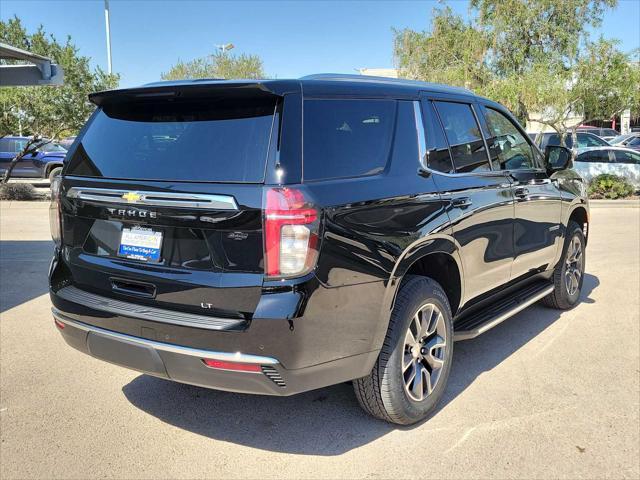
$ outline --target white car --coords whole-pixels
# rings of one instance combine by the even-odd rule
[[[589,181],[596,176],[600,174],[613,174],[625,178],[640,191],[640,152],[626,148],[609,146],[579,149],[574,164],[574,169],[584,178]]]

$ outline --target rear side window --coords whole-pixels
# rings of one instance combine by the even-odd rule
[[[14,153],[15,151],[15,141],[16,140],[3,138],[4,139],[0,139],[0,152],[10,153]]]
[[[545,138],[542,143],[541,148],[544,149],[547,145],[556,146],[561,145],[560,135],[556,134],[545,134]],[[565,137],[565,147],[571,149],[573,145],[573,137],[571,134],[567,133]]]
[[[499,165],[501,170],[507,170],[530,169],[537,167],[534,155],[534,150],[525,137],[507,117],[501,113],[491,108],[485,108],[486,119],[491,137],[489,141],[492,160],[496,161]]]
[[[461,173],[468,172],[487,171],[491,168],[480,129],[469,104],[446,102],[434,102],[444,129],[451,151],[456,172]]]
[[[432,102],[423,101],[424,119],[426,126],[426,136],[425,140],[426,146],[427,165],[429,169],[444,173],[455,173],[451,159],[448,144],[441,126],[431,103]]]
[[[384,171],[389,159],[396,114],[397,102],[393,100],[359,100],[309,99],[304,101],[303,140],[303,177],[305,181],[379,174]]]
[[[577,133],[578,148],[590,147],[595,146],[606,146],[607,142],[599,137],[598,136],[586,133]]]
[[[70,160],[67,174],[72,175],[119,178],[185,181],[236,182],[259,183],[263,180],[276,103],[274,98],[219,99],[215,101],[206,99],[128,103],[120,103],[102,108],[96,114]]]
[[[609,163],[609,152],[606,150],[596,150],[584,152],[579,155],[576,160],[580,162],[603,163]]]

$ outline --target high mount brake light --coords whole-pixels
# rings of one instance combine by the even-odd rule
[[[317,260],[318,232],[318,212],[310,203],[301,190],[287,187],[267,188],[265,198],[264,223],[265,249],[265,274],[269,277],[285,278],[304,275],[313,269]]]

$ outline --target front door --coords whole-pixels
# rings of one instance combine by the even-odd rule
[[[488,135],[487,141],[494,168],[498,168],[510,177],[515,200],[513,232],[514,252],[514,259],[511,271],[511,280],[519,280],[551,267],[561,246],[561,193],[556,182],[550,178],[543,166],[543,159],[537,150],[531,144],[529,138],[506,113],[486,105],[483,109],[486,124],[483,128]]]

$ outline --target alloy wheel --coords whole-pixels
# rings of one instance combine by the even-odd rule
[[[405,334],[402,370],[405,391],[412,400],[421,401],[433,391],[437,384],[443,368],[447,343],[447,337],[445,319],[438,307],[430,302],[420,307],[414,315]]]
[[[576,234],[572,238],[568,247],[566,260],[565,273],[565,286],[569,296],[574,296],[579,288],[583,272],[583,254],[582,243],[580,239]]]

